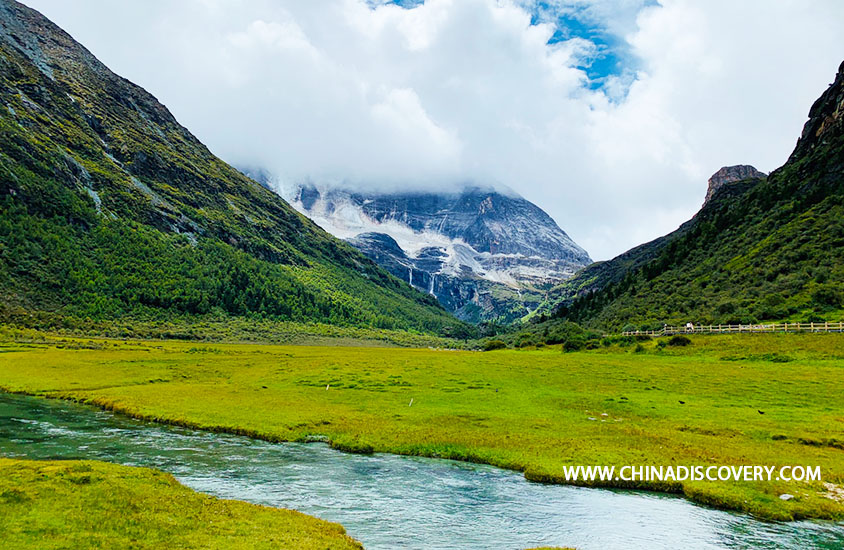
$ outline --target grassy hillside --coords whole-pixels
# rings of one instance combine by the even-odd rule
[[[562,354],[558,348],[537,351],[455,352],[425,350],[185,343],[175,342],[72,341],[3,345],[0,389],[79,400],[147,419],[274,440],[303,440],[316,435],[327,437],[336,448],[361,452],[378,451],[469,460],[524,471],[529,479],[563,483],[563,468],[570,465],[802,465],[821,468],[822,482],[630,482],[607,480],[596,485],[672,490],[701,503],[749,512],[768,518],[787,519],[805,517],[844,518],[844,505],[836,494],[844,482],[844,441],[842,437],[844,377],[844,334],[694,336],[686,347],[662,346],[655,342]],[[797,496],[790,501],[779,500],[783,492]]]
[[[197,493],[181,485],[169,474],[142,468],[133,468],[93,461],[31,461],[0,458],[0,528],[3,549],[131,548],[140,550],[166,548],[240,550],[250,549],[347,550],[363,548],[346,534],[342,526],[313,518],[297,512],[272,508],[236,501],[221,500]]]
[[[235,316],[459,334],[467,328],[446,314],[434,299],[395,279],[349,246],[331,237],[272,193],[215,157],[147,92],[110,72],[72,38],[34,11],[10,0],[0,2],[0,291],[0,317],[23,323],[31,312],[48,312],[55,323],[132,317],[146,319]]]
[[[835,81],[811,109],[810,118],[796,148],[786,164],[765,179],[750,180],[723,186],[695,217],[673,233],[632,250],[612,260],[591,266],[554,291],[544,313],[603,329],[618,330],[629,324],[639,327],[661,327],[663,323],[745,323],[769,320],[839,320],[844,306],[844,64]]]

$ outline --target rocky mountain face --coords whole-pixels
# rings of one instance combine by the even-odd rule
[[[594,264],[550,291],[536,318],[566,319],[609,330],[620,330],[629,323],[638,328],[658,328],[667,323],[727,324],[790,320],[840,320],[844,315],[844,154],[844,62],[832,84],[813,105],[797,145],[785,164],[767,176],[749,166],[721,168],[710,180],[706,203],[693,218],[674,232],[626,252],[609,261]]]
[[[509,322],[529,314],[542,299],[546,289],[573,276],[576,271],[591,263],[589,256],[542,209],[515,194],[482,187],[468,187],[456,192],[368,193],[304,185],[287,192],[290,203],[326,230],[344,239],[396,276],[415,287],[436,297],[444,307],[462,319],[475,322],[491,320]]]
[[[708,186],[704,204],[708,203],[715,193],[725,185],[745,180],[766,178],[767,174],[759,171],[754,167],[749,165],[737,165],[733,166],[727,166],[723,167],[710,177],[708,181]]]
[[[835,81],[816,101],[810,109],[809,118],[804,127],[792,157],[808,156],[817,148],[827,146],[836,142],[844,132],[844,62],[842,62]]]
[[[348,245],[325,232],[277,196],[216,157],[145,90],[111,72],[80,44],[37,12],[12,0],[0,0],[0,320],[34,324],[40,318],[60,326],[83,326],[95,321],[142,319],[249,318],[460,334],[472,329],[449,315],[430,295],[409,288]]]

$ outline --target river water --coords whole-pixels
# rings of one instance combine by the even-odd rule
[[[37,459],[94,459],[129,465],[152,467],[169,472],[190,488],[216,496],[293,509],[344,525],[348,533],[370,550],[402,548],[417,549],[520,549],[537,546],[571,546],[579,550],[736,549],[844,549],[844,525],[825,522],[765,523],[746,516],[701,507],[673,495],[528,483],[521,474],[486,466],[440,460],[379,454],[368,456],[340,453],[323,444],[269,443],[241,437],[146,423],[76,404],[0,393],[0,455]]]

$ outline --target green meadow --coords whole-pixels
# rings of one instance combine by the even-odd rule
[[[229,500],[222,500],[195,492],[181,485],[170,475],[158,471],[90,461],[26,461],[0,458],[0,527],[3,548],[63,549],[68,548],[196,548],[229,550],[274,548],[351,550],[361,548],[360,544],[346,535],[343,527],[296,512]]]
[[[36,341],[9,341],[0,348],[0,387],[7,391],[74,400],[150,420],[280,441],[329,440],[333,447],[352,452],[388,452],[481,462],[524,472],[528,479],[563,484],[562,468],[571,465],[782,465],[820,466],[823,482],[595,482],[590,484],[670,491],[707,505],[747,512],[766,519],[844,518],[839,489],[844,480],[844,334],[761,334],[692,337],[689,346],[676,347],[655,341],[569,353],[553,348],[483,352],[359,347],[322,347],[53,338]],[[789,501],[779,499],[784,492],[795,496]]]

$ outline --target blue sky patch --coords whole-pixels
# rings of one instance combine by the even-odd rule
[[[593,13],[581,3],[575,2],[569,4],[545,0],[520,0],[520,4],[531,13],[531,24],[550,23],[556,28],[548,43],[552,44],[578,38],[591,42],[595,46],[593,54],[583,58],[577,68],[584,71],[588,79],[588,87],[594,90],[603,89],[609,77],[615,77],[624,83],[624,94],[634,79],[638,65],[638,61],[631,51],[624,37],[611,33],[608,29],[607,22],[598,20]],[[423,4],[425,0],[369,0],[372,6],[394,4],[410,10]],[[657,0],[642,0],[642,7],[657,4]],[[614,100],[621,99],[617,97],[610,97]]]

